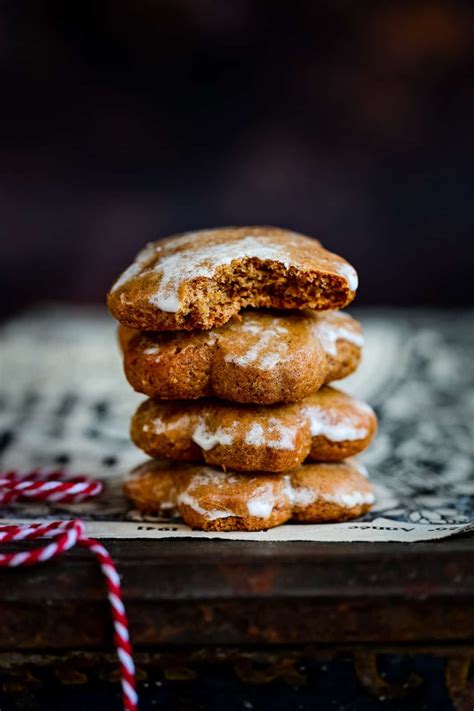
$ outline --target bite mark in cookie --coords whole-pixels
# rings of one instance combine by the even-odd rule
[[[245,307],[304,308],[323,310],[343,308],[353,299],[357,288],[357,275],[353,267],[340,257],[324,249],[317,240],[289,231],[271,227],[230,227],[182,234],[149,244],[114,284],[108,296],[108,305],[113,315],[126,326],[143,330],[209,329],[223,324]]]

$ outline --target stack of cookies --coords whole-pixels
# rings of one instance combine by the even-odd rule
[[[368,446],[376,430],[376,417],[369,406],[328,385],[352,373],[359,363],[363,339],[359,323],[340,310],[354,299],[358,275],[346,261],[324,249],[318,241],[290,231],[262,226],[208,230],[175,236],[148,245],[115,283],[108,297],[108,306],[121,325],[119,331],[126,377],[135,390],[147,396],[131,420],[132,441],[152,458],[133,472],[125,487],[126,495],[141,512],[157,515],[178,515],[193,528],[220,531],[265,529],[291,521],[314,523],[345,521],[368,512],[375,497],[365,469],[352,458]]]

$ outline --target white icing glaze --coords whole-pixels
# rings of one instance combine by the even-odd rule
[[[165,422],[159,417],[154,419],[152,423],[143,425],[143,430],[148,432],[152,432],[158,435],[162,434],[168,431],[187,426],[189,421],[189,416],[186,414],[184,414],[175,419]]]
[[[358,277],[357,273],[353,267],[349,264],[344,262],[338,262],[335,266],[335,271],[345,278],[351,291],[356,291],[358,287]]]
[[[190,242],[191,233],[175,243],[184,244],[189,243],[188,251],[180,251],[173,254],[166,255],[161,258],[155,269],[162,277],[157,290],[150,298],[151,303],[164,312],[176,313],[180,308],[180,288],[185,281],[199,277],[211,278],[218,267],[231,264],[233,260],[248,258],[255,258],[265,261],[278,261],[287,267],[289,263],[288,256],[283,249],[272,244],[270,237],[258,235],[258,239],[249,235],[237,241],[220,244],[202,244]]]
[[[271,370],[281,361],[281,357],[278,353],[274,352],[265,355],[261,358],[260,363],[260,368],[263,370]]]
[[[363,401],[353,399],[353,404],[355,408],[356,408],[360,411],[370,415],[375,416],[375,414],[373,408],[367,403]]]
[[[245,434],[244,441],[248,446],[258,447],[265,446],[276,449],[287,450],[292,450],[295,444],[296,428],[282,424],[277,418],[270,418],[265,427],[257,422],[253,422]],[[206,452],[218,445],[231,445],[235,442],[236,429],[239,423],[235,422],[232,427],[222,427],[212,431],[204,420],[200,419],[191,434],[191,439]],[[152,423],[143,425],[143,431],[148,432],[153,432],[158,435],[162,434],[167,431],[181,427],[187,427],[189,423],[189,416],[185,414],[174,420],[165,421],[159,417],[154,419]]]
[[[257,447],[265,446],[276,449],[288,450],[292,450],[295,444],[296,428],[287,426],[283,424],[276,418],[270,418],[266,428],[257,422],[253,422],[245,434],[244,441],[248,446]],[[239,425],[236,422],[232,428],[222,428],[212,431],[202,419],[194,429],[191,437],[194,442],[204,450],[208,451],[217,445],[232,445],[235,440],[235,428]]]
[[[245,436],[245,443],[249,445],[257,447],[265,445],[265,439],[263,426],[258,423],[253,423],[251,427],[247,432]]]
[[[316,496],[314,491],[308,488],[302,487],[292,487],[292,500],[294,505],[299,506],[306,506],[312,504],[316,500]]]
[[[256,335],[260,334],[263,329],[261,323],[255,320],[250,320],[250,318],[246,318],[248,319],[242,323],[240,330],[243,332],[248,332]]]
[[[209,520],[214,520],[222,518],[226,518],[238,515],[231,511],[212,509],[209,510],[202,507],[194,497],[186,490],[178,494],[178,503],[186,505],[193,509],[197,513],[204,516]]]
[[[345,508],[352,508],[359,505],[366,504],[372,504],[375,500],[375,495],[371,492],[363,492],[355,490],[348,490],[343,486],[339,487],[336,491],[331,494],[306,487],[296,487],[292,485],[290,476],[285,475],[285,492],[290,502],[295,506],[308,506],[313,503],[319,498],[329,503],[334,503]],[[350,463],[362,474],[368,478],[367,470],[355,460],[350,460]],[[335,468],[338,465],[334,464]]]
[[[163,421],[159,419],[155,419],[152,423],[145,423],[143,426],[143,432],[152,432],[158,435],[162,434],[168,427],[165,427]]]
[[[375,496],[372,492],[348,491],[341,488],[332,494],[324,493],[319,496],[329,503],[334,503],[345,508],[353,508],[353,507],[365,504],[372,504],[375,500]]]
[[[288,331],[286,327],[277,324],[264,330],[259,323],[250,321],[244,324],[241,330],[252,334],[258,336],[256,342],[252,345],[242,354],[226,354],[225,359],[228,362],[233,362],[240,366],[246,366],[251,364],[263,370],[271,370],[287,355],[288,349],[288,343],[282,337],[288,336]],[[267,349],[272,349],[267,353],[263,352]]]
[[[364,439],[368,434],[368,429],[365,427],[355,427],[351,421],[347,416],[339,422],[333,422],[329,411],[314,405],[304,407],[303,412],[308,418],[310,426],[310,433],[312,437],[322,435],[332,442],[353,441]],[[338,412],[337,417],[342,416]]]
[[[296,428],[287,426],[283,424],[276,418],[270,418],[266,428],[256,421],[252,424],[245,434],[244,441],[248,446],[258,447],[265,446],[276,449],[288,450],[292,450],[295,444]],[[235,429],[238,425],[238,422],[231,428],[219,428],[212,432],[205,423],[201,420],[194,430],[191,436],[192,440],[199,446],[206,451],[210,450],[217,445],[232,445],[235,440]]]
[[[240,478],[234,474],[226,472],[206,466],[201,466],[199,472],[200,473],[194,475],[190,485],[189,490],[193,490],[198,486],[212,484],[213,487],[218,488],[228,484],[236,484]]]
[[[291,482],[291,478],[287,475],[284,477],[285,481],[285,493],[290,503],[295,506],[308,506],[316,500],[316,495],[314,491],[306,487],[294,487]]]
[[[218,445],[231,445],[233,442],[233,430],[228,428],[219,428],[213,432],[208,428],[204,421],[200,421],[198,425],[195,428],[191,436],[192,440],[205,451],[207,451]]]
[[[161,348],[157,345],[153,346],[151,346],[143,350],[143,353],[147,355],[154,355],[158,353],[160,349]],[[159,360],[159,358],[158,358],[154,360]]]
[[[247,508],[250,515],[259,518],[268,518],[271,514],[276,503],[276,499],[272,485],[269,483],[258,487],[255,493],[247,502]]]
[[[314,333],[318,337],[325,352],[333,356],[337,356],[337,340],[345,340],[361,348],[364,344],[364,339],[363,335],[342,325],[338,325],[336,321],[344,319],[344,315],[334,312],[328,320],[321,319],[316,321],[313,328]]]
[[[199,514],[204,516],[209,520],[215,520],[221,518],[226,518],[239,515],[232,510],[212,509],[207,509],[202,506],[192,494],[199,487],[205,485],[211,485],[217,489],[228,484],[235,484],[238,480],[236,476],[231,474],[226,474],[225,472],[208,467],[202,467],[199,473],[193,476],[187,488],[178,494],[177,501],[190,507]]]
[[[268,437],[265,442],[266,446],[277,449],[286,450],[292,450],[295,445],[296,428],[287,426],[283,424],[276,418],[270,418],[268,423],[269,425],[268,431],[272,438]]]

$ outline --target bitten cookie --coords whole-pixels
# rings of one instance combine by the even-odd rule
[[[192,399],[211,396],[242,403],[270,404],[278,402],[297,402],[325,384],[345,377],[355,370],[360,360],[363,339],[360,324],[349,315],[342,312],[293,312],[247,311],[221,327],[206,331],[164,333],[160,332],[135,332],[122,325],[118,330],[124,357],[124,368],[127,379],[135,390],[156,399]]]
[[[177,465],[151,460],[138,468],[124,485],[125,495],[144,513],[160,515],[164,508],[164,502],[174,501],[174,508],[189,526],[208,531],[262,530],[280,525],[290,520],[308,523],[340,522],[359,517],[369,510],[375,499],[373,488],[363,468],[354,461],[331,463],[307,464],[287,474],[269,474],[257,473],[253,475],[222,471],[204,466]]]
[[[326,386],[298,403],[272,406],[242,406],[216,400],[184,401],[160,401],[148,400],[141,404],[132,419],[131,436],[134,443],[152,457],[170,459],[176,461],[200,461],[241,471],[254,471],[281,472],[298,466],[307,458],[314,461],[340,460],[357,454],[367,447],[376,430],[376,418],[372,409],[367,405],[338,390]]]
[[[113,316],[126,326],[142,330],[208,329],[224,324],[245,306],[326,310],[343,308],[354,298],[358,283],[356,272],[348,262],[323,248],[317,240],[289,231],[272,227],[230,227],[176,235],[147,245],[114,284],[108,296],[108,306]]]

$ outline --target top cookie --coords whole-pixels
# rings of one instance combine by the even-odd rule
[[[340,257],[324,249],[317,240],[289,231],[272,227],[231,227],[181,234],[149,244],[137,255],[135,260],[114,284],[108,295],[108,305],[113,316],[126,326],[142,330],[178,330],[207,329],[224,324],[244,307],[270,307],[284,309],[300,309],[331,310],[343,308],[354,298],[358,283],[356,272],[350,264]]]

